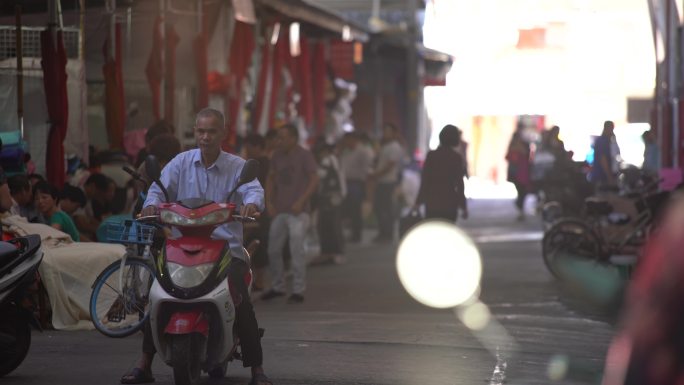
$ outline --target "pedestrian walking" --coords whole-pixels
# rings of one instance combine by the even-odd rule
[[[523,139],[521,130],[517,130],[513,135],[509,145],[507,153],[505,158],[508,162],[507,180],[515,185],[517,196],[515,204],[519,212],[518,220],[523,220],[525,216],[524,209],[525,200],[530,188],[530,145]]]
[[[366,193],[366,181],[371,168],[373,157],[372,151],[369,147],[362,144],[358,133],[354,132],[346,133],[342,140],[341,153],[340,159],[346,185],[347,191],[343,206],[344,217],[349,220],[351,235],[349,240],[354,243],[362,242],[363,215],[362,212],[362,206]]]
[[[251,266],[254,273],[254,279],[252,285],[252,291],[261,291],[265,286],[265,275],[268,264],[268,242],[270,223],[270,216],[265,212],[259,216],[257,223],[253,224],[245,224],[245,246],[249,245],[256,240],[259,244],[255,251],[251,255]],[[246,137],[244,142],[245,148],[245,154],[247,159],[256,159],[259,163],[259,173],[257,178],[262,186],[266,185],[269,169],[270,160],[268,156],[265,138],[258,134],[251,134]]]
[[[614,123],[611,121],[605,121],[601,135],[595,139],[593,147],[594,149],[594,160],[590,174],[590,179],[596,186],[598,190],[606,186],[611,186],[616,184],[616,176],[619,167],[618,160],[620,153],[619,147],[616,141],[614,130]]]
[[[383,131],[382,145],[379,150],[377,164],[375,170],[368,178],[375,183],[374,196],[374,211],[377,219],[378,229],[378,233],[374,241],[380,243],[391,242],[394,237],[394,230],[396,223],[395,200],[395,190],[399,182],[402,163],[405,156],[405,152],[399,141],[399,135],[398,128],[392,124],[385,124]]]
[[[321,255],[315,259],[315,264],[326,263],[343,263],[344,241],[341,210],[347,189],[338,160],[333,151],[334,147],[325,143],[321,143],[316,147],[314,152],[318,163],[318,169],[319,185],[315,201],[318,214],[318,234],[320,243]]]
[[[285,295],[286,288],[283,255],[283,247],[288,238],[292,258],[290,266],[293,277],[292,291],[288,303],[301,303],[304,299],[303,295],[306,288],[306,257],[304,253],[305,236],[310,222],[310,199],[318,184],[317,166],[312,154],[298,144],[299,140],[298,130],[294,125],[288,124],[278,129],[279,144],[272,157],[266,189],[267,211],[271,219],[268,245],[269,263],[272,279],[271,289],[263,295],[262,299],[267,300]]]
[[[418,196],[412,211],[417,211],[421,205],[425,205],[425,219],[441,219],[451,222],[456,222],[460,210],[464,219],[468,218],[468,211],[464,191],[464,181],[465,173],[464,160],[457,150],[460,144],[461,134],[457,127],[450,125],[446,125],[439,134],[440,144],[437,149],[428,153],[423,168]]]

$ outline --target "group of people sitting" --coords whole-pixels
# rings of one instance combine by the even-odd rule
[[[8,177],[7,181],[12,199],[10,214],[26,218],[29,222],[49,225],[69,235],[74,242],[91,242],[104,241],[103,225],[110,216],[133,213],[140,192],[146,190],[147,186],[129,177],[124,183],[115,180],[116,176],[108,174],[97,153],[92,153],[90,167],[82,168],[72,175],[68,175],[68,182],[59,187],[51,185],[41,174],[18,174]],[[173,134],[172,128],[163,121],[147,130],[146,145],[135,163],[141,175],[145,175],[143,161],[147,154],[154,154],[163,166],[181,151],[180,141]],[[117,164],[111,170],[120,171],[121,165]]]

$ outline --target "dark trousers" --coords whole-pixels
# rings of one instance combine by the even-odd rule
[[[395,183],[378,183],[375,190],[374,209],[378,224],[378,238],[383,239],[393,239],[394,233],[394,226],[396,222],[394,204],[394,197]]]
[[[364,181],[354,180],[347,180],[347,196],[345,197],[344,208],[344,216],[350,220],[351,230],[351,239],[355,241],[360,241],[363,226],[362,211],[362,204],[365,197],[365,190],[366,186]]]
[[[263,268],[268,266],[268,243],[270,223],[270,218],[265,214],[263,212],[258,221],[259,228],[248,236],[245,236],[244,245],[246,247],[255,240],[258,240],[260,244],[251,256],[251,266],[254,268]]]
[[[515,203],[516,207],[521,211],[523,210],[525,199],[528,193],[528,189],[526,185],[521,183],[514,183],[518,194]]]
[[[343,232],[342,228],[340,206],[332,206],[330,207],[322,207],[319,209],[318,226],[318,230],[321,250],[321,254],[341,254],[344,250],[344,245]]]
[[[241,297],[241,302],[236,308],[236,318],[235,318],[237,333],[240,340],[240,345],[242,350],[243,362],[244,367],[262,366],[263,356],[258,325],[247,287],[244,280],[245,273],[249,270],[245,262],[237,258],[233,258],[230,263],[228,269],[228,276],[233,287],[237,292],[237,297]],[[153,342],[151,327],[148,320],[144,328],[143,345],[143,353],[156,354],[156,349]],[[225,341],[230,345],[233,341]]]
[[[457,222],[458,214],[458,208],[450,209],[437,209],[426,207],[426,220],[434,219],[435,220],[444,220],[453,223]]]

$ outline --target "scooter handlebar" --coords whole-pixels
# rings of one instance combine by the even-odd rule
[[[238,215],[232,215],[232,218],[235,220],[243,222],[255,222],[258,220],[254,217]]]

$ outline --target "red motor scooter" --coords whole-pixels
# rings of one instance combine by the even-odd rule
[[[203,370],[213,378],[222,378],[225,374],[228,362],[241,357],[237,350],[239,342],[234,327],[235,309],[241,298],[232,290],[227,274],[231,258],[228,241],[209,237],[216,227],[232,221],[247,219],[235,214],[236,205],[232,203],[218,203],[200,198],[192,198],[173,203],[164,203],[159,206],[159,216],[139,218],[143,221],[155,220],[173,229],[171,236],[166,238],[155,257],[156,279],[150,290],[150,322],[154,343],[158,353],[167,364],[173,367],[175,383],[179,385],[197,384]],[[255,180],[259,164],[256,160],[248,160],[243,167],[238,184],[230,194],[228,201],[238,187]],[[168,202],[168,192],[159,180],[161,172],[156,159],[148,156],[146,172],[161,188]],[[251,280],[251,270],[244,278],[248,287]]]

